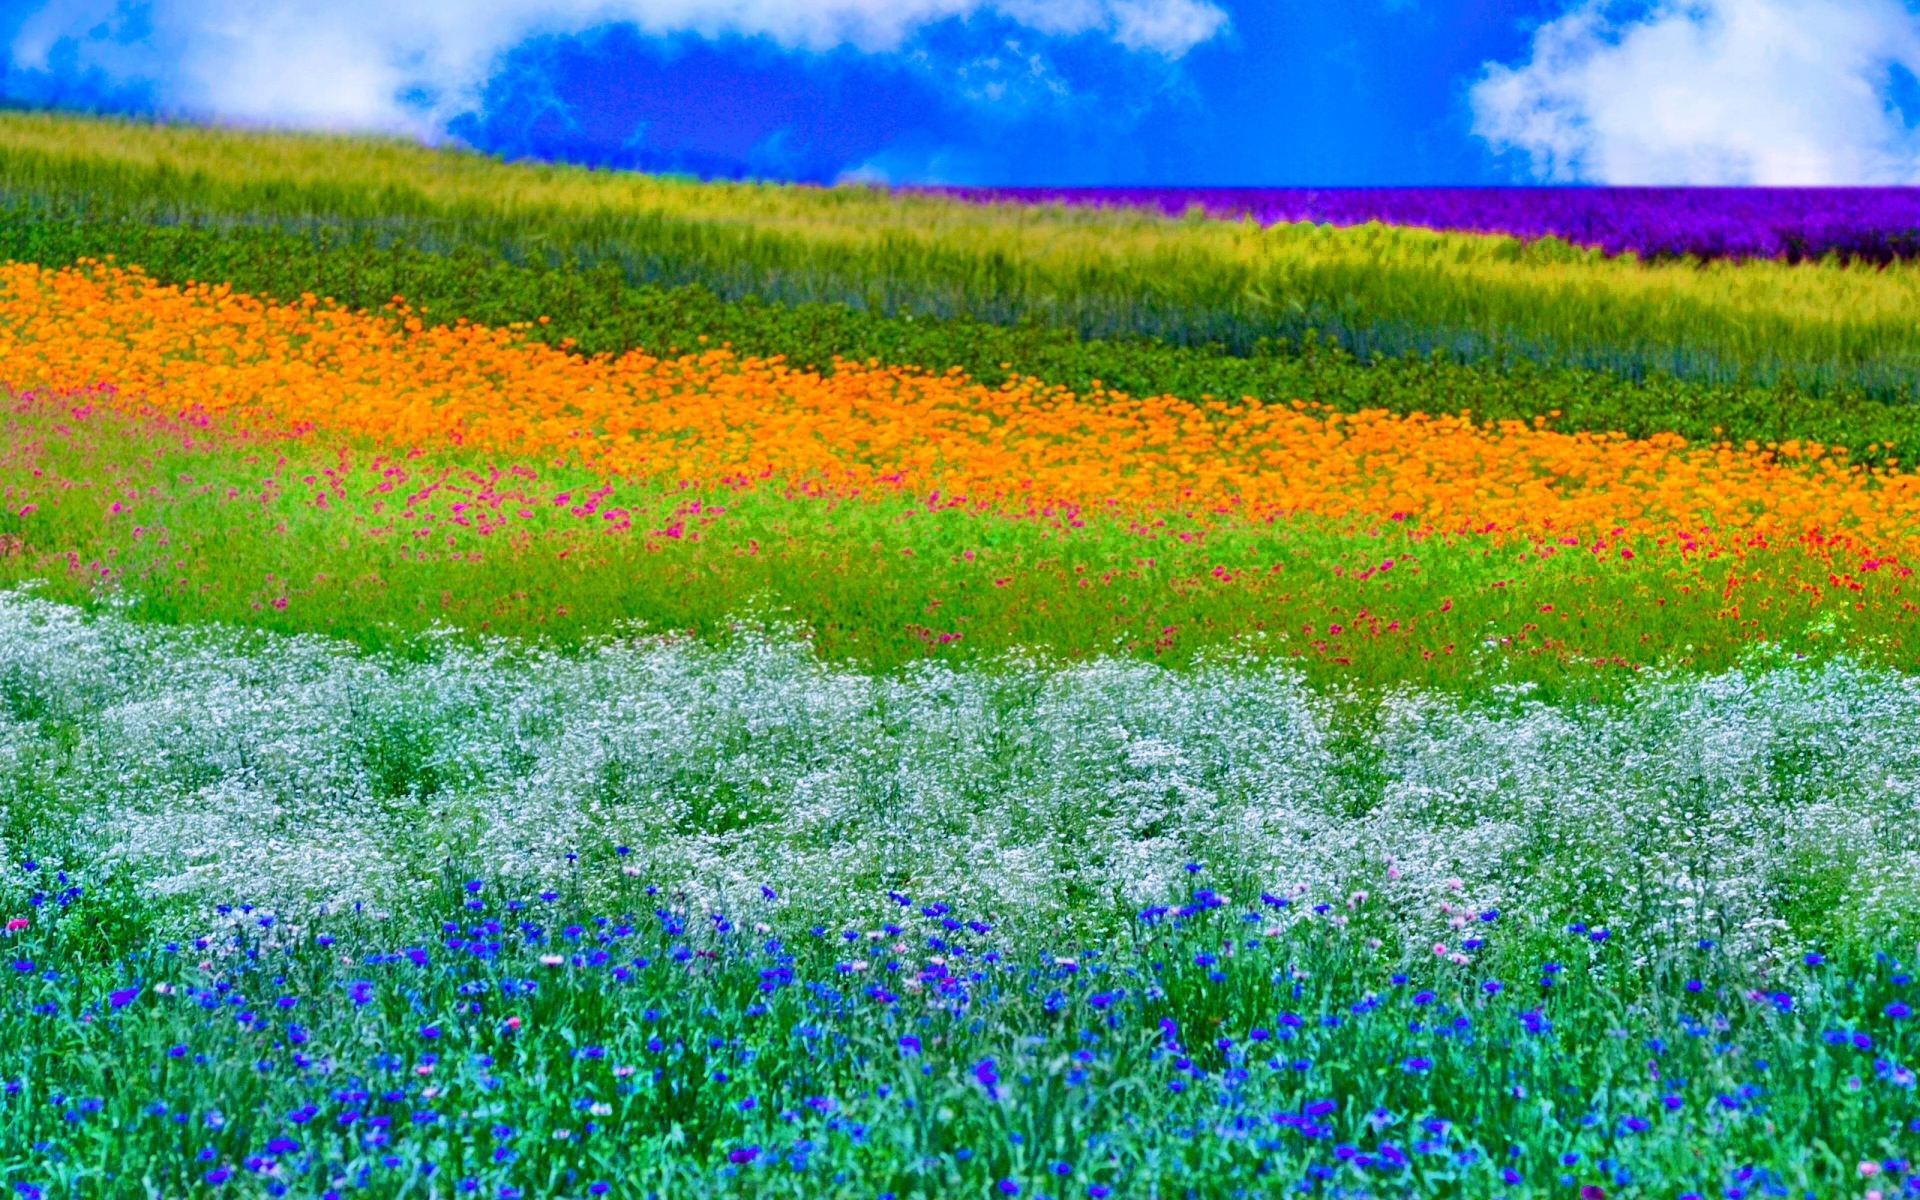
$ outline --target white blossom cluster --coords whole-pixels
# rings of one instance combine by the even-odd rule
[[[610,641],[577,653],[443,640],[421,661],[371,657],[322,639],[141,624],[0,593],[0,791],[7,856],[115,872],[186,906],[237,900],[292,906],[360,901],[395,907],[448,868],[522,890],[631,872],[713,905],[774,888],[782,903],[853,919],[886,909],[888,888],[1043,936],[1106,926],[1202,885],[1247,902],[1262,891],[1289,899],[1295,917],[1319,900],[1417,940],[1467,913],[1769,944],[1806,937],[1910,932],[1920,911],[1920,682],[1843,662],[1648,679],[1621,703],[1549,706],[1511,688],[1469,698],[1405,692],[1362,706],[1321,698],[1283,663],[1225,661],[1178,671],[1121,659],[1064,667],[1012,660],[964,670],[932,665],[879,676],[822,664],[794,640],[746,633],[727,646],[653,639]]]

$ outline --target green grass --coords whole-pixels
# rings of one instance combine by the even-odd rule
[[[972,205],[941,197],[757,184],[710,184],[545,165],[506,165],[478,155],[377,140],[222,131],[30,113],[0,114],[0,191],[16,214],[167,224],[253,224],[448,253],[466,248],[520,262],[613,267],[627,282],[698,283],[724,298],[840,303],[876,312],[1070,330],[1082,338],[1155,337],[1172,344],[1252,353],[1264,339],[1300,341],[1311,329],[1365,358],[1436,351],[1465,360],[1524,358],[1604,369],[1630,379],[1657,372],[1715,382],[1788,379],[1815,390],[1855,388],[1894,402],[1910,398],[1917,348],[1909,314],[1920,269],[1907,265],[1651,263],[1607,258],[1560,243],[1371,226],[1352,229],[1173,219],[1132,211]]]

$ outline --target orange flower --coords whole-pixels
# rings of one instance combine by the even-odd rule
[[[1540,421],[1475,422],[1467,415],[1341,413],[1304,400],[1285,404],[1071,391],[1027,379],[990,387],[958,373],[842,362],[826,375],[716,349],[670,359],[640,353],[586,359],[525,339],[525,327],[435,326],[398,300],[383,313],[351,312],[309,296],[294,304],[265,301],[217,285],[161,286],[136,270],[86,262],[62,271],[17,264],[0,267],[0,381],[16,390],[112,384],[111,404],[213,414],[255,428],[313,430],[407,446],[447,446],[579,461],[609,475],[711,484],[771,477],[842,496],[905,489],[998,509],[1063,513],[1168,509],[1268,519],[1297,511],[1571,540],[1649,535],[1728,542],[1824,533],[1903,558],[1920,530],[1920,476],[1851,466],[1840,451],[1790,442],[1773,450],[1687,444],[1680,437],[1556,432]]]

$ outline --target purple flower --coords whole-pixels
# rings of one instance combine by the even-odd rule
[[[760,1154],[760,1147],[756,1145],[748,1145],[736,1148],[728,1152],[728,1161],[734,1164],[744,1164],[752,1161]]]
[[[138,987],[129,988],[110,991],[108,998],[111,1009],[122,1008],[136,999],[140,991]]]
[[[1897,1020],[1905,1018],[1911,1015],[1912,1009],[1903,1001],[1894,1001],[1886,1006],[1883,1011],[1887,1017]]]
[[[1002,1178],[996,1185],[997,1190],[1003,1195],[1014,1196],[1019,1194],[1021,1190],[1020,1185],[1010,1178]]]
[[[1433,1065],[1432,1061],[1425,1057],[1415,1056],[1406,1058],[1403,1064],[1403,1069],[1409,1073],[1421,1073],[1430,1070]]]
[[[1920,200],[1904,187],[1696,189],[1675,187],[1521,188],[1441,187],[1377,188],[1195,188],[949,187],[923,189],[976,202],[1063,203],[1076,206],[1145,208],[1178,217],[1194,207],[1214,218],[1250,219],[1261,225],[1302,220],[1347,227],[1373,221],[1454,231],[1507,234],[1525,240],[1553,236],[1612,255],[1632,251],[1646,257],[1818,259],[1829,253],[1876,262],[1915,255],[1913,230],[1920,227]]]

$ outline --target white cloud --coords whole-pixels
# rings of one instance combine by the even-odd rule
[[[991,11],[1047,34],[1104,36],[1129,49],[1177,58],[1226,27],[1227,14],[1211,0],[154,0],[132,15],[116,0],[55,0],[25,20],[10,49],[16,66],[45,70],[56,44],[77,45],[80,69],[98,68],[113,79],[149,81],[164,108],[246,121],[433,132],[446,116],[468,106],[501,54],[526,38],[628,22],[651,34],[676,33],[765,35],[791,47],[819,51],[847,44],[873,53],[895,49],[927,23]]]
[[[1905,183],[1920,179],[1920,142],[1888,99],[1889,72],[1897,65],[1920,73],[1920,22],[1897,0],[1660,0],[1633,19],[1614,20],[1603,0],[1587,0],[1536,31],[1529,61],[1515,68],[1490,62],[1470,93],[1476,132],[1496,149],[1524,152],[1540,180],[1644,184],[1832,184]]]

